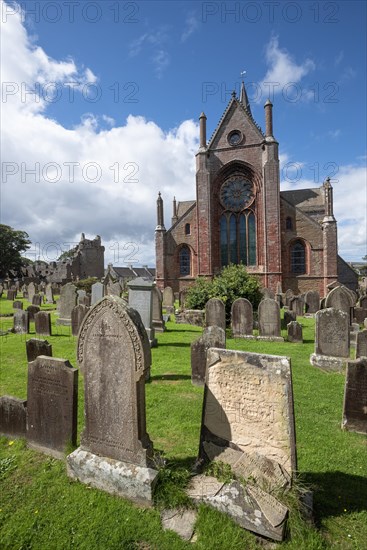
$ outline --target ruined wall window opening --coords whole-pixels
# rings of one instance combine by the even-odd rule
[[[180,249],[179,256],[179,271],[181,276],[185,276],[190,275],[191,269],[191,253],[189,247],[185,246],[184,246]]]

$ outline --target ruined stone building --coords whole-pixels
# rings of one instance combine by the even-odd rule
[[[265,133],[253,119],[244,84],[243,83],[239,99],[234,92],[210,140],[206,139],[206,117],[203,112],[200,117],[200,145],[196,157],[196,200],[174,203],[170,229],[165,228],[163,212],[163,199],[159,193],[157,205],[156,250],[156,279],[158,287],[170,286],[177,292],[189,286],[197,276],[214,277],[225,265],[243,263],[249,272],[259,277],[263,286],[276,291],[280,283],[284,292],[288,287],[298,294],[311,289],[319,291],[321,296],[326,295],[328,285],[338,280],[351,288],[357,287],[357,275],[337,254],[337,224],[333,212],[333,190],[329,179],[319,188],[280,192],[279,147],[273,132],[272,102],[265,102]]]

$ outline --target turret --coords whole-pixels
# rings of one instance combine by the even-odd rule
[[[163,200],[161,196],[161,195],[160,191],[158,194],[157,205],[157,225],[156,230],[165,230],[164,224],[163,207]]]
[[[265,103],[264,107],[265,111],[265,136],[267,141],[272,141],[274,140],[273,131],[273,124],[272,109],[273,105],[269,99]]]
[[[207,118],[204,112],[202,112],[199,118],[200,124],[200,149],[206,149],[207,144],[206,139],[206,122]]]

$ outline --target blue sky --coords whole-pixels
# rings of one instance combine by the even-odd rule
[[[208,135],[214,130],[234,88],[239,89],[241,71],[246,70],[245,80],[254,118],[264,128],[264,105],[270,90],[274,107],[274,134],[280,144],[282,189],[320,186],[328,174],[333,179],[336,216],[338,220],[340,252],[345,259],[358,261],[366,252],[366,3],[353,1],[341,2],[137,2],[81,0],[77,2],[22,1],[20,5],[2,1],[2,81],[2,117],[11,123],[2,134],[2,158],[6,163],[6,176],[2,183],[2,222],[28,231],[33,242],[37,242],[42,255],[49,241],[63,249],[83,231],[88,235],[100,234],[106,247],[106,259],[116,265],[126,263],[127,252],[134,248],[133,262],[154,264],[155,198],[158,190],[162,190],[168,222],[173,194],[180,200],[195,198],[194,155],[197,145],[197,120],[202,110],[208,116]],[[72,182],[64,164],[93,162],[104,168],[97,183],[77,174]],[[54,162],[62,167],[61,178],[43,177],[42,167]],[[119,164],[123,177],[111,180],[110,165]],[[26,171],[37,162],[40,166],[40,182]],[[27,208],[21,208],[14,198],[18,193],[26,197]],[[26,91],[38,90],[38,99]],[[116,245],[123,253],[116,256]]]

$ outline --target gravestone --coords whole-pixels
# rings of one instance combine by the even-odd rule
[[[85,403],[84,408],[85,428],[81,437],[81,446],[67,458],[68,475],[86,484],[146,505],[152,505],[152,491],[157,478],[158,472],[152,468],[153,446],[146,431],[145,392],[145,373],[151,366],[151,353],[147,335],[139,315],[120,298],[113,296],[106,296],[89,311],[82,324],[78,341],[78,362],[84,374]]]
[[[174,295],[173,291],[171,287],[167,286],[163,291],[163,297],[162,304],[163,308],[165,308],[167,313],[173,313],[174,311]]]
[[[89,307],[80,304],[76,306],[72,309],[71,316],[71,320],[72,334],[73,336],[77,336],[82,322],[89,310]]]
[[[205,311],[205,319],[206,327],[213,326],[217,326],[221,328],[225,331],[226,327],[226,321],[225,306],[222,300],[215,298],[211,298],[206,302]]]
[[[61,325],[71,325],[71,315],[72,309],[76,306],[77,302],[77,290],[76,286],[71,283],[68,283],[62,287],[61,290],[59,302],[59,317],[56,322],[56,324]]]
[[[32,299],[32,305],[37,306],[41,306],[42,303],[41,296],[40,294],[35,294]]]
[[[293,321],[296,321],[296,313],[293,311],[285,310],[284,313],[283,324],[284,328],[287,328],[288,324]]]
[[[83,300],[86,295],[87,294],[85,290],[81,289],[78,289],[77,292],[77,305],[81,304],[81,300]]]
[[[62,458],[68,444],[76,445],[77,429],[78,378],[78,370],[72,367],[68,360],[49,357],[41,355],[28,364],[27,415],[27,439],[30,446],[59,458]]]
[[[53,304],[55,303],[54,294],[51,283],[48,283],[46,286],[45,290],[46,302],[49,304]]]
[[[343,412],[342,428],[351,431],[363,434],[367,434],[367,356],[354,361],[347,361],[345,389],[344,393]]]
[[[204,329],[202,336],[191,344],[191,379],[193,384],[199,386],[205,385],[206,361],[207,350],[212,347],[225,349],[226,345],[226,334],[224,330],[217,326],[211,326]]]
[[[92,306],[96,303],[101,299],[103,298],[104,294],[104,285],[99,282],[95,282],[91,287],[91,304]]]
[[[311,355],[310,360],[311,364],[324,370],[333,371],[341,371],[346,362],[346,358],[349,358],[349,315],[345,312],[338,309],[330,308],[326,308],[316,313],[315,320],[316,320],[315,331],[315,352]]]
[[[26,349],[27,359],[28,363],[33,361],[40,355],[52,357],[52,345],[47,342],[49,341],[33,338],[26,341]]]
[[[274,293],[271,289],[264,287],[266,288],[262,288],[261,291],[263,298],[266,298],[275,299],[275,297]]]
[[[352,321],[353,316],[352,313],[352,309],[354,305],[352,296],[344,286],[338,286],[330,291],[325,300],[325,308],[332,308],[343,311],[347,313],[349,318],[349,325]]]
[[[292,290],[291,289],[287,289],[287,291],[285,293],[285,304],[288,308],[290,305],[290,301],[294,296],[294,294]]]
[[[29,318],[28,313],[27,311],[19,310],[15,310],[13,318],[13,329],[14,333],[19,334],[27,334],[29,331]]]
[[[232,449],[239,451],[235,461],[253,458],[256,462],[256,454],[271,461],[291,476],[297,471],[294,416],[291,369],[290,358],[212,348],[207,351],[207,365],[204,394],[201,434],[200,439],[199,458],[203,463],[214,457],[207,455],[213,444],[217,446],[215,453],[222,461],[227,462],[226,453]]]
[[[356,352],[356,358],[365,357],[367,357],[367,329],[365,329],[357,333]]]
[[[31,305],[32,306],[28,306],[26,311],[28,312],[29,320],[30,321],[34,321],[35,316],[39,311],[40,313],[40,308],[39,306],[35,306]]]
[[[28,300],[31,304],[33,300],[33,297],[36,293],[36,285],[32,282],[28,284],[27,290]]]
[[[282,284],[281,282],[277,282],[276,289],[276,294],[278,295],[282,295],[283,293],[282,288]]]
[[[295,312],[296,316],[303,316],[304,312],[304,302],[302,297],[300,296],[293,296],[290,300],[290,304],[289,306],[291,311]]]
[[[153,327],[156,332],[163,332],[166,330],[165,325],[165,321],[163,320],[162,307],[162,295],[159,289],[155,286],[153,286],[152,291],[152,319]]]
[[[284,340],[281,337],[281,328],[280,311],[279,304],[274,300],[269,298],[265,298],[260,302],[258,310],[259,333],[260,337],[264,337],[268,339],[275,339]]]
[[[23,310],[23,302],[19,301],[14,301],[13,304],[13,309],[19,309]]]
[[[36,334],[39,334],[45,336],[50,336],[52,335],[51,326],[51,315],[49,312],[39,311],[41,312],[36,313],[34,317],[35,325],[35,330]]]
[[[0,284],[0,299],[2,296],[4,288],[3,285]]]
[[[15,290],[7,290],[7,300],[14,301],[16,299],[17,293]]]
[[[184,289],[180,291],[179,296],[179,304],[181,309],[185,309],[186,305],[186,300],[188,292],[188,289]]]
[[[243,298],[239,298],[233,302],[231,310],[231,322],[232,334],[234,338],[248,335],[252,335],[253,329],[253,310],[252,305],[247,299]],[[218,346],[212,346],[215,347],[220,347]]]
[[[318,291],[307,291],[305,295],[305,303],[306,313],[313,314],[317,312],[320,308],[320,296]]]
[[[287,326],[287,337],[289,342],[296,343],[303,343],[302,325],[296,321],[291,321]]]
[[[26,412],[27,402],[28,401],[9,396],[0,396],[0,435],[16,437],[24,437],[26,434]]]
[[[359,324],[363,324],[364,320],[367,316],[367,311],[363,308],[359,307],[355,307],[354,310],[354,315],[355,321]]]
[[[79,304],[77,305],[82,305],[84,306],[91,307],[91,295],[87,294],[86,295],[82,297],[79,300]]]
[[[122,293],[122,288],[120,283],[118,282],[114,282],[116,283],[109,283],[106,290],[107,295],[114,295],[120,297]]]
[[[153,321],[152,317],[153,313],[153,296],[152,291],[154,284],[151,279],[141,277],[128,281],[129,296],[128,301],[130,307],[138,311],[148,336],[149,342],[151,347],[157,347],[157,340],[155,337],[155,332],[153,326]]]

